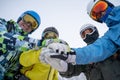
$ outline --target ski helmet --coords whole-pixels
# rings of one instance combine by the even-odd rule
[[[87,42],[85,43],[90,44],[97,40],[99,36],[98,30],[97,29],[94,25],[90,24],[86,24],[82,26],[80,30],[80,35],[82,38],[84,42]],[[89,33],[86,33],[84,37],[82,37],[83,33],[86,29],[87,31],[87,29],[91,29],[93,31]]]
[[[20,17],[18,18],[17,23],[21,20],[22,20],[22,19],[25,16],[27,17],[28,15],[31,16],[32,18],[35,19],[36,22],[35,22],[36,24],[32,26],[33,27],[33,30],[31,31],[31,34],[33,31],[36,30],[39,26],[41,24],[41,20],[39,14],[32,10],[26,11],[24,13],[20,15]],[[26,15],[27,15],[27,16]]]
[[[43,31],[42,35],[42,39],[44,39],[46,35],[47,34],[51,32],[55,33],[56,37],[59,37],[59,34],[56,28],[54,27],[48,27]]]
[[[109,14],[112,10],[114,6],[113,4],[106,0],[92,0],[88,3],[87,8],[87,12],[90,17],[94,20],[98,22],[102,22],[101,23],[105,21]]]

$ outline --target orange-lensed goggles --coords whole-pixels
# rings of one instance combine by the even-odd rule
[[[44,35],[44,39],[52,39],[50,38],[54,39],[58,38],[58,35],[56,33],[52,32],[49,32]]]
[[[32,29],[36,29],[38,26],[38,24],[36,20],[31,16],[27,14],[24,16],[22,17],[24,18],[22,18],[25,23],[31,23],[31,27]]]
[[[91,11],[90,15],[92,19],[97,20],[101,18],[105,13],[106,9],[107,9],[108,5],[105,1],[98,1],[94,6]]]
[[[89,28],[85,29],[85,30],[81,32],[81,36],[84,40],[85,39],[87,34],[91,35],[92,34],[96,31],[95,30],[94,28]]]

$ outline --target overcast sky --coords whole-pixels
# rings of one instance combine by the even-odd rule
[[[16,21],[17,21],[17,19],[21,14],[22,13],[27,10],[33,10],[39,13],[39,14],[41,18],[41,24],[39,28],[31,35],[30,36],[34,38],[39,39],[41,38],[41,34],[42,32],[46,27],[53,26],[57,28],[59,32],[60,38],[68,42],[68,44],[72,47],[81,47],[86,45],[82,40],[80,36],[79,35],[79,31],[81,26],[87,23],[89,23],[94,24],[98,29],[101,37],[104,34],[108,28],[107,27],[105,24],[101,24],[94,21],[90,18],[87,14],[86,8],[88,3],[90,0],[0,0],[0,17],[5,18],[7,20],[12,19]],[[109,0],[112,1],[115,5],[119,5],[120,4],[120,0]],[[83,80],[82,78],[81,80]]]
[[[96,25],[100,33],[100,37],[101,36],[106,32],[107,28],[105,24],[101,24],[94,21],[87,15],[86,7],[88,3],[91,0],[9,0],[1,0],[0,3],[0,17],[7,19],[5,20],[14,19],[16,22],[17,18],[21,15],[21,13],[27,10],[34,10],[39,13],[39,14],[41,17],[41,24],[37,31],[36,31],[31,35],[29,36],[39,39],[41,38],[41,34],[42,32],[46,27],[53,26],[57,28],[59,32],[60,36],[60,38],[68,42],[71,47],[81,47],[86,45],[82,40],[80,36],[79,35],[79,31],[81,26],[87,23],[90,23]],[[120,5],[120,0],[110,0],[113,2],[118,5],[119,3]]]

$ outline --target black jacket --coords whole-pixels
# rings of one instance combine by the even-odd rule
[[[76,65],[68,64],[68,71],[64,73],[59,73],[64,77],[70,77],[79,75],[81,72],[84,72],[87,78],[87,80],[120,80],[120,60],[117,58],[115,58],[112,56],[107,59],[103,61],[96,63],[84,65]]]

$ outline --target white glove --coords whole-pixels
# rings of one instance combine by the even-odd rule
[[[54,52],[52,49],[46,48],[42,48],[42,51],[40,56],[39,57],[40,61],[51,65],[51,66],[60,72],[66,72],[67,70],[68,65],[67,67],[68,64],[64,61],[59,59],[52,58],[49,56],[54,55],[58,55],[56,54],[60,55],[59,54]]]
[[[49,64],[54,68],[60,72],[66,72],[68,67],[68,65],[65,61],[58,59],[54,59],[49,56],[52,55],[57,54],[55,53],[49,53],[51,54],[46,54],[45,58],[46,56],[46,59],[45,59],[48,64]]]
[[[51,49],[55,52],[61,54],[67,54],[68,50],[69,52],[70,50],[69,46],[61,43],[52,43],[48,45],[47,48]]]
[[[44,47],[41,49],[40,57],[39,55],[39,60],[44,63],[48,63],[46,61],[46,56],[54,51],[48,48]]]
[[[75,64],[75,61],[76,57],[75,52],[71,52],[73,51],[70,52],[70,49],[69,46],[61,43],[52,43],[48,45],[47,48],[42,48],[41,55],[40,54],[39,58],[42,62],[50,64],[52,67],[56,69],[60,72],[66,72],[68,67],[67,68],[68,64],[66,63],[71,63]]]
[[[53,58],[63,60],[67,62],[68,63],[72,63],[74,66],[76,63],[76,55],[74,50],[72,50],[66,54],[61,54],[57,55],[59,54],[53,54],[55,55],[51,54],[50,57]]]

